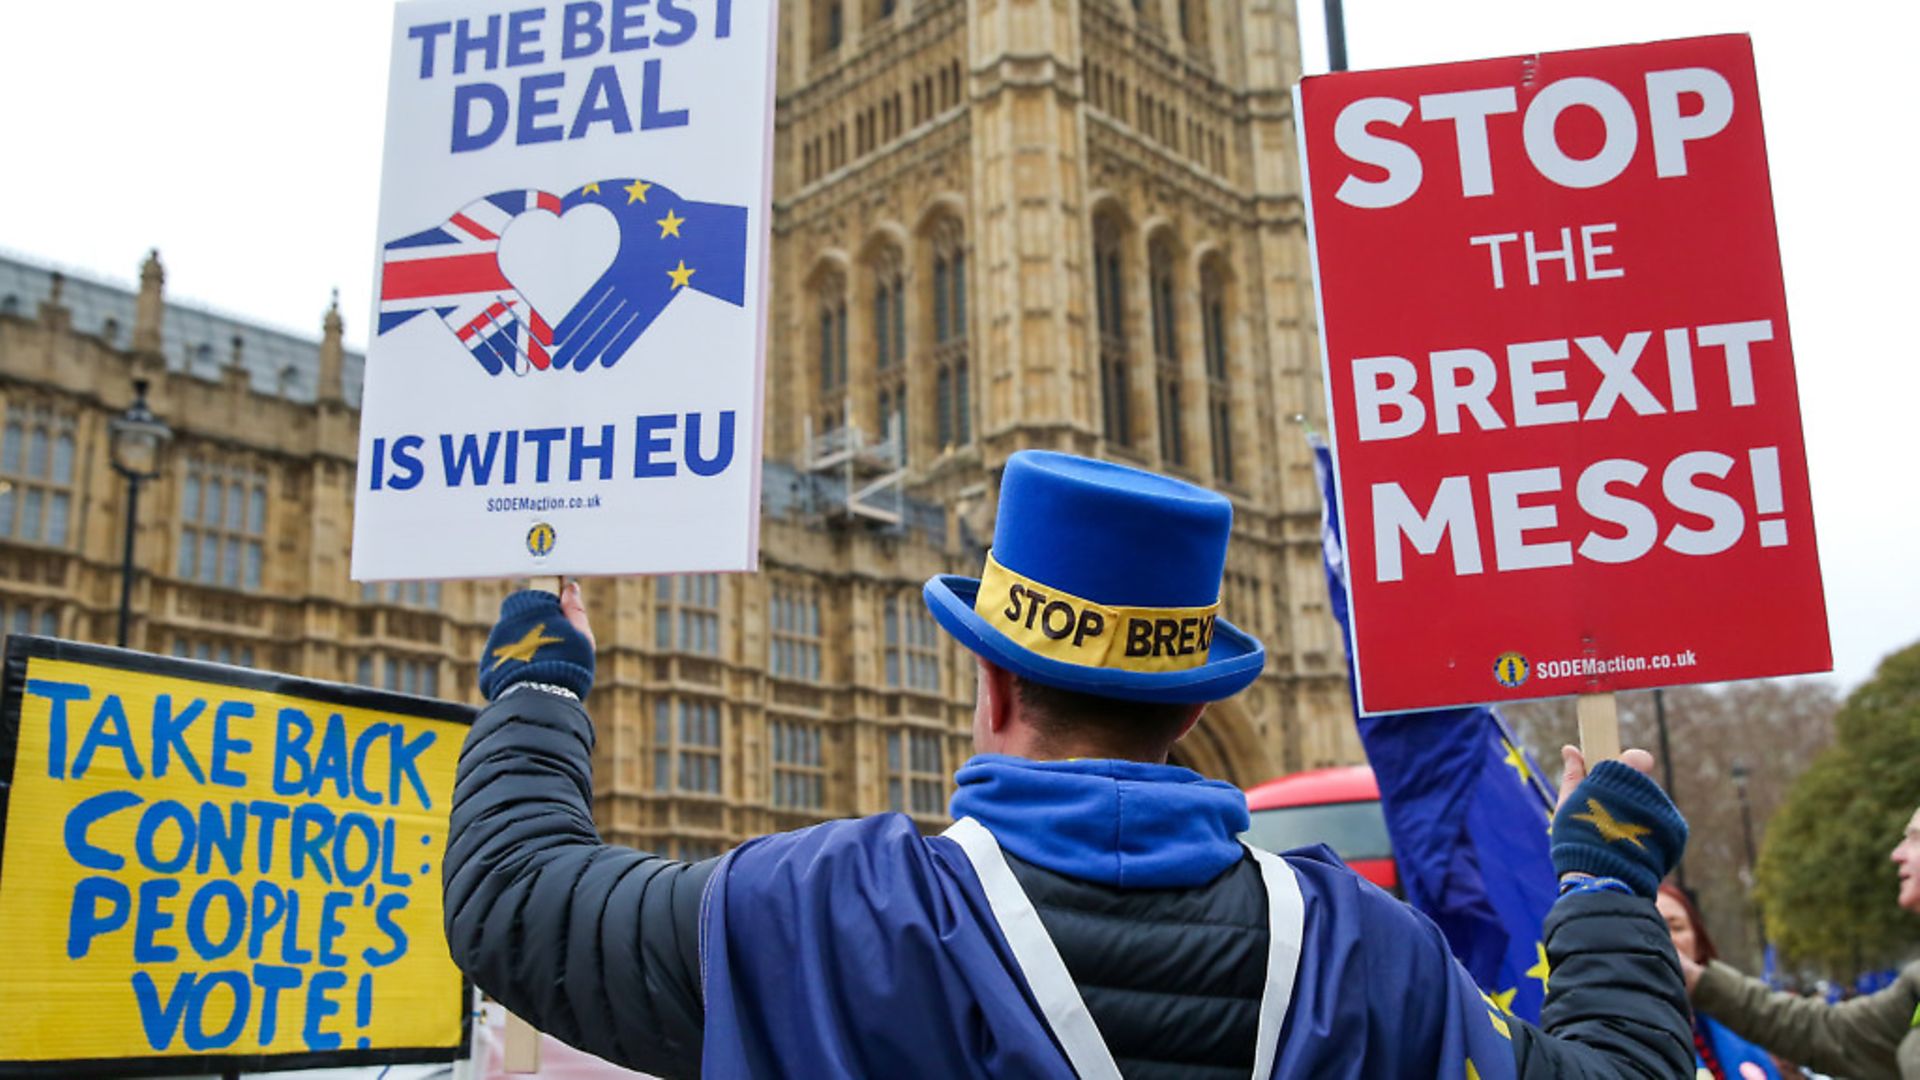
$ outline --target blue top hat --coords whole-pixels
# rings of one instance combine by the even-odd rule
[[[1231,503],[1221,495],[1179,480],[1107,462],[1044,451],[1021,451],[1009,457],[1003,477],[994,540],[981,579],[936,575],[923,590],[933,617],[967,648],[1007,670],[1048,686],[1111,698],[1168,703],[1199,703],[1229,697],[1256,679],[1266,660],[1262,643],[1217,615],[1232,516]]]

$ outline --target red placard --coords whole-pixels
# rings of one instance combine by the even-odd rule
[[[1827,670],[1831,660],[1751,43],[1744,35],[1308,78],[1297,93],[1362,710],[1369,713]]]

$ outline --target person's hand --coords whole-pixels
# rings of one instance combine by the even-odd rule
[[[1563,880],[1579,875],[1616,880],[1636,894],[1651,900],[1663,878],[1678,860],[1687,841],[1687,825],[1674,804],[1650,777],[1653,759],[1645,750],[1628,750],[1617,760],[1604,761],[1589,769],[1582,753],[1570,745],[1562,750],[1564,764],[1559,803],[1551,828],[1551,854],[1555,869]]]
[[[1703,966],[1687,956],[1678,956],[1686,989],[1691,994],[1705,970]]]
[[[517,683],[536,683],[561,688],[583,700],[594,682],[595,648],[577,583],[563,589],[567,602],[545,590],[522,590],[509,595],[502,604],[500,617],[489,636],[478,665],[478,682],[483,695],[494,701]]]
[[[584,636],[590,649],[597,648],[595,639],[584,604],[581,588],[578,581],[571,581],[564,586],[559,597],[562,611],[569,624]]]
[[[1589,773],[1583,752],[1575,746],[1567,745],[1562,747],[1563,770],[1556,807],[1564,806],[1568,798]],[[1625,750],[1618,761],[1651,778],[1655,760],[1649,751],[1634,748]]]

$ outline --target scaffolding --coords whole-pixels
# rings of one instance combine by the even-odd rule
[[[802,463],[808,475],[835,482],[829,486],[843,497],[829,513],[847,520],[865,520],[896,528],[902,525],[906,511],[903,484],[905,474],[903,442],[897,416],[889,418],[884,436],[871,442],[859,425],[850,425],[815,434],[811,416],[803,418],[804,453]]]

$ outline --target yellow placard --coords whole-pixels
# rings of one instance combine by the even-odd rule
[[[469,713],[457,706],[220,667],[34,639],[14,640],[9,649],[0,711],[0,760],[10,771],[0,855],[0,1073],[45,1064],[188,1058],[305,1065],[335,1062],[451,1059],[466,1043],[467,995],[443,935],[440,873],[456,764]]]

